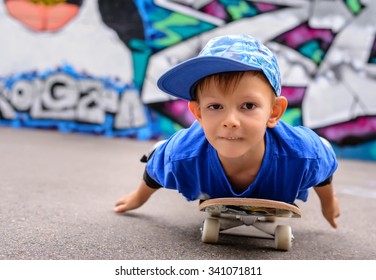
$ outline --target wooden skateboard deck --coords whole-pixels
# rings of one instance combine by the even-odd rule
[[[301,211],[297,206],[290,204],[278,201],[261,199],[245,198],[217,198],[215,199],[210,199],[202,202],[199,206],[200,210],[205,212],[222,214],[245,215],[263,216],[286,217],[292,217],[297,218],[301,217]]]

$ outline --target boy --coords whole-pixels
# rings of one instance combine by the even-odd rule
[[[306,201],[309,187],[313,186],[321,202],[322,213],[332,227],[337,228],[336,219],[340,214],[338,201],[334,194],[331,178],[337,167],[337,162],[333,151],[312,131],[303,127],[293,127],[280,120],[287,107],[287,99],[280,95],[281,89],[280,73],[276,58],[266,46],[248,35],[221,36],[210,40],[197,57],[182,62],[165,73],[158,81],[159,88],[176,97],[188,100],[190,110],[197,120],[188,128],[177,132],[172,137],[156,148],[148,158],[143,180],[138,189],[116,202],[115,212],[121,213],[140,207],[158,189],[162,187],[177,190],[189,200],[204,199],[220,197],[247,197],[277,200],[292,203],[297,199]]]

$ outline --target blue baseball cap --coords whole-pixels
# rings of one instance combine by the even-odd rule
[[[175,66],[162,75],[157,82],[158,87],[165,92],[176,97],[187,100],[192,100],[193,93],[196,83],[205,77],[218,73],[240,71],[262,71],[265,75],[274,90],[276,96],[280,96],[281,90],[281,81],[280,72],[277,60],[273,53],[262,43],[249,35],[230,35],[213,38],[209,41],[198,55],[198,56],[187,60]]]

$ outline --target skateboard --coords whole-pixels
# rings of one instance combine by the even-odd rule
[[[276,249],[287,251],[291,249],[293,237],[290,225],[276,225],[273,230],[264,225],[269,222],[275,222],[277,218],[301,218],[301,211],[297,206],[279,201],[261,199],[245,198],[217,198],[215,199],[210,199],[200,202],[199,207],[200,211],[208,213],[208,217],[204,221],[201,230],[202,236],[201,240],[205,243],[217,243],[219,238],[219,233],[225,230],[244,225],[248,226],[252,226],[265,233],[270,237],[274,239]]]

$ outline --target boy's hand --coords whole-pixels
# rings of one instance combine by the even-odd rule
[[[329,223],[333,228],[337,228],[338,226],[336,219],[337,218],[340,216],[340,212],[338,200],[334,195],[333,199],[332,203],[331,203],[327,205],[322,205],[322,211],[323,215]]]
[[[114,210],[117,213],[123,213],[127,211],[135,209],[140,207],[145,201],[141,201],[138,196],[137,190],[133,192],[132,193],[125,196],[121,199],[116,202]]]
[[[340,212],[339,203],[337,198],[333,190],[333,186],[330,182],[330,184],[320,187],[314,187],[315,190],[319,197],[321,203],[321,207],[323,215],[325,218],[333,228],[337,228],[338,226],[336,219],[340,216]]]
[[[157,189],[153,189],[147,186],[145,182],[143,181],[142,181],[138,189],[137,189],[133,192],[125,196],[121,199],[116,202],[114,210],[117,213],[124,213],[124,212],[138,208],[144,204],[149,198]]]

